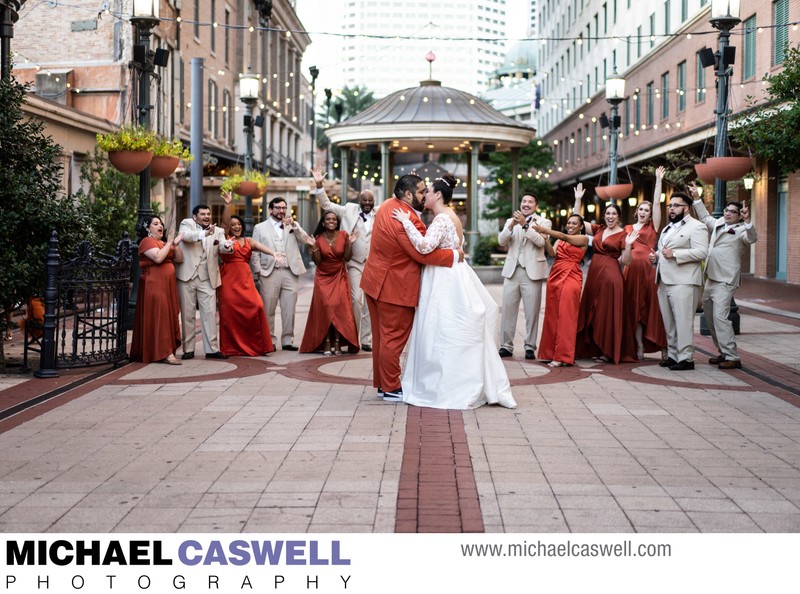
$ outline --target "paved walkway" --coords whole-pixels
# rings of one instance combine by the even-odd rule
[[[0,376],[0,410],[17,411],[33,398],[52,397],[0,420],[0,530],[7,532],[434,532],[780,532],[800,530],[800,321],[785,312],[800,312],[795,290],[772,302],[775,291],[749,283],[741,291],[742,327],[739,343],[745,370],[724,372],[703,363],[712,351],[710,339],[696,335],[698,369],[681,374],[660,368],[654,360],[615,366],[582,361],[577,366],[555,369],[522,358],[521,337],[513,360],[504,359],[519,408],[484,407],[469,411],[437,411],[381,402],[371,387],[369,354],[333,358],[279,351],[268,357],[207,361],[199,357],[180,366],[130,364],[96,378],[95,370],[68,373],[51,381],[14,375]],[[300,328],[307,314],[312,285],[305,279],[298,308]],[[502,288],[492,284],[490,291],[498,301]]]

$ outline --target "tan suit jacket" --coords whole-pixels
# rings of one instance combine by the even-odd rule
[[[528,276],[532,280],[542,280],[547,278],[548,270],[545,252],[545,247],[546,238],[534,230],[532,226],[525,230],[520,225],[516,225],[511,229],[513,219],[509,219],[498,236],[499,245],[504,247],[508,246],[508,254],[501,274],[506,278],[510,278],[519,262],[520,252],[524,253],[524,267]],[[536,224],[548,228],[552,227],[551,221],[540,216],[534,214],[531,220],[531,225]]]
[[[181,246],[184,256],[183,262],[175,264],[177,280],[186,282],[190,280],[197,274],[201,261],[202,252],[205,251],[208,276],[212,288],[216,289],[221,283],[219,268],[219,253],[232,253],[232,248],[226,248],[225,236],[223,228],[217,227],[212,235],[205,236],[205,230],[191,218],[183,219],[178,232],[183,235]]]
[[[679,223],[668,231],[669,225],[660,233],[658,243],[657,282],[667,285],[687,285],[702,286],[703,282],[702,262],[708,254],[708,233],[704,224],[687,214]],[[665,247],[669,247],[673,250],[674,258],[668,259],[661,255],[661,250]]]
[[[742,253],[745,245],[752,244],[757,241],[757,233],[754,226],[746,227],[744,223],[738,223],[726,231],[724,218],[716,219],[710,215],[702,201],[695,201],[694,206],[699,218],[707,227],[710,233],[709,248],[706,264],[705,273],[708,278],[714,281],[728,284],[737,287],[741,284]]]
[[[288,266],[292,273],[296,276],[306,273],[299,247],[299,242],[309,235],[298,225],[295,229],[288,228],[284,230],[284,238],[285,250]],[[276,251],[276,242],[277,236],[276,231],[271,221],[268,220],[255,225],[253,232],[253,239]],[[254,271],[261,276],[270,276],[275,266],[275,257],[259,252],[252,255],[251,264]]]

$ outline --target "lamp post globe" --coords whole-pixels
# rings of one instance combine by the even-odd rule
[[[609,152],[609,186],[618,184],[618,151],[619,133],[621,121],[618,112],[619,105],[625,98],[625,80],[622,76],[618,75],[615,69],[611,77],[606,80],[606,100],[611,106],[611,116],[609,122],[610,145]]]
[[[245,145],[244,162],[244,168],[246,172],[252,169],[253,140],[254,130],[253,109],[258,101],[258,94],[260,83],[258,76],[249,72],[241,75],[239,81],[239,86],[240,98],[245,105],[246,110],[244,118]],[[244,233],[247,236],[251,236],[253,231],[254,223],[252,203],[252,196],[249,195],[245,197],[245,203],[244,222],[245,226]]]

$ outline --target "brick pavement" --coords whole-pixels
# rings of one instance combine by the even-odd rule
[[[49,400],[0,421],[0,528],[7,532],[214,532],[393,532],[757,532],[800,531],[800,381],[799,320],[776,314],[792,295],[782,292],[780,304],[752,291],[739,304],[752,303],[762,311],[744,309],[739,343],[745,369],[726,373],[706,364],[698,353],[696,371],[677,374],[656,366],[655,359],[616,367],[584,361],[573,367],[554,369],[516,357],[506,362],[518,408],[483,407],[472,411],[440,411],[382,403],[372,390],[368,354],[332,358],[279,351],[270,356],[219,361],[191,360],[180,367],[132,364],[97,378],[94,370],[47,381],[0,375],[0,406],[4,410],[34,396],[53,395]],[[300,295],[299,323],[305,323],[311,288],[306,281]],[[713,355],[709,338],[695,335],[700,350]],[[491,285],[489,290],[498,301],[502,287]],[[68,390],[75,379],[85,383]]]

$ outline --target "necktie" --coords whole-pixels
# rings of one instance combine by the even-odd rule
[[[361,213],[360,211],[360,216],[362,220],[362,221],[366,222],[367,220],[367,214],[362,211]]]
[[[282,223],[280,223],[279,227],[280,229],[284,229],[284,224]]]

